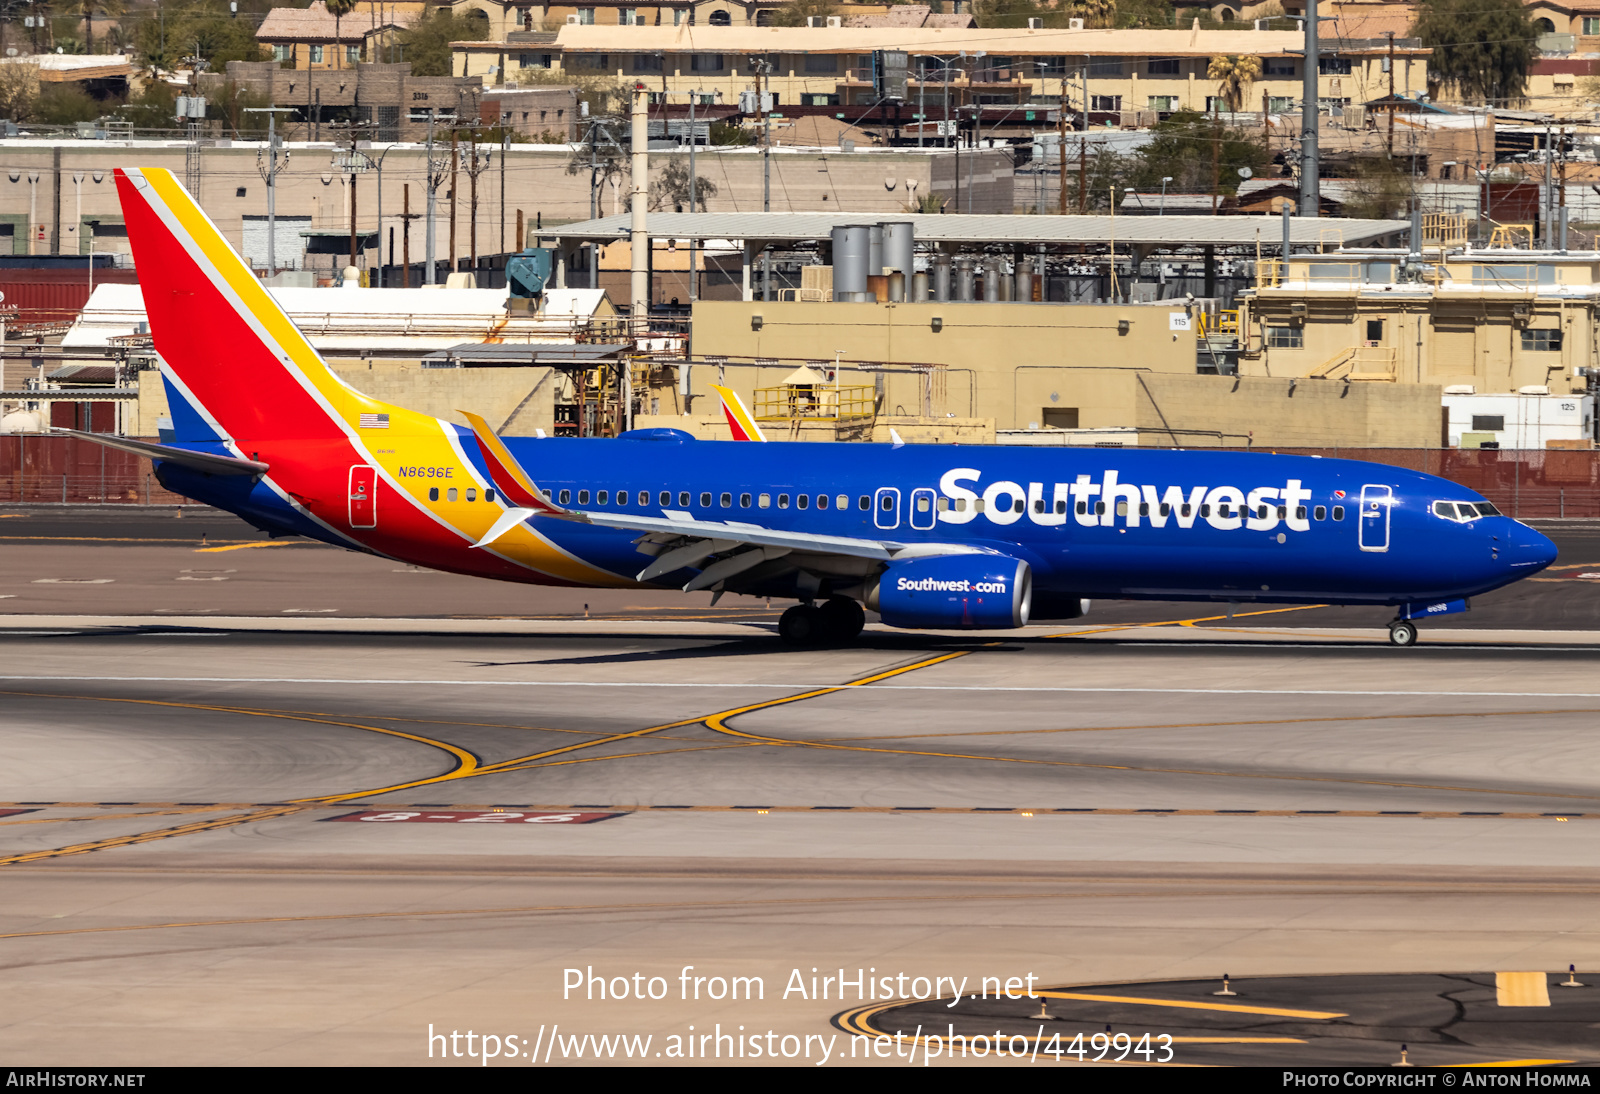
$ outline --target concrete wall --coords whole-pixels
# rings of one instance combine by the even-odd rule
[[[464,426],[468,424],[457,408],[479,412],[500,434],[531,437],[539,427],[548,433],[553,430],[554,394],[559,378],[548,367],[422,369],[416,365],[377,361],[364,365],[334,365],[332,370],[363,393]],[[156,436],[158,419],[169,415],[165,393],[157,371],[140,373],[140,397],[126,432],[135,436]]]
[[[89,232],[77,227],[88,220],[103,225],[93,242],[97,253],[127,253],[128,245],[112,172],[117,167],[164,167],[185,180],[187,147],[183,142],[139,142],[134,148],[102,141],[70,140],[51,143],[0,139],[0,156],[10,171],[0,173],[0,222],[14,223],[16,241],[30,241],[42,225],[44,241],[17,253],[88,253]],[[953,152],[865,151],[851,153],[783,150],[772,155],[772,212],[841,211],[880,214],[902,213],[913,194],[905,182],[916,180],[915,194],[953,196]],[[589,172],[567,173],[570,154],[565,146],[513,145],[503,161],[497,146],[493,165],[478,177],[477,242],[480,256],[515,248],[518,211],[524,215],[530,244],[540,219],[551,225],[587,219],[590,211]],[[258,143],[201,148],[198,200],[232,246],[243,249],[243,217],[266,215],[266,188],[256,170]],[[349,229],[348,176],[331,169],[332,143],[293,146],[289,165],[278,177],[276,211],[281,216],[310,216],[312,229]],[[426,213],[426,150],[419,146],[395,146],[383,160],[383,261],[400,261],[404,188],[409,184],[410,213]],[[748,211],[762,207],[762,163],[757,149],[699,152],[695,171],[719,188],[705,203],[711,212]],[[977,212],[1011,212],[1010,175],[998,150],[977,156]],[[457,179],[456,255],[468,257],[471,224],[470,179],[463,170]],[[370,172],[358,182],[357,221],[362,232],[377,229],[377,176]],[[450,256],[449,180],[438,190],[436,245],[441,261]],[[623,211],[630,184],[625,172],[615,186],[600,184],[597,209],[602,216]],[[425,221],[419,217],[410,226],[410,260],[421,264],[425,253]],[[657,171],[676,153],[654,153],[652,168]],[[950,170],[949,190],[933,173]]]
[[[1432,384],[1356,384],[1249,377],[1150,375],[1125,380],[1134,409],[1134,419],[1144,444],[1181,444],[1186,446],[1315,447],[1319,446],[1428,448],[1441,446],[1442,388]]]
[[[1024,428],[1047,421],[1044,411],[1080,407],[1079,426],[1126,425],[1131,406],[1123,389],[1114,397],[1102,395],[1097,377],[1135,371],[1190,374],[1196,370],[1194,333],[1171,331],[1170,316],[1186,314],[1180,305],[1051,305],[1020,303],[944,303],[872,304],[702,301],[694,309],[695,354],[774,359],[760,383],[771,386],[805,360],[832,361],[840,350],[848,367],[843,384],[880,383],[885,413],[920,414],[925,400],[922,374],[850,370],[847,362],[860,361],[898,365],[933,364],[930,414],[993,419],[999,429]],[[704,366],[696,367],[696,391],[704,391]],[[750,397],[739,376],[729,378],[743,397]],[[752,316],[762,316],[761,330],[752,330]]]

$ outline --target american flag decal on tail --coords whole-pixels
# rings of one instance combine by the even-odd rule
[[[364,429],[388,429],[390,424],[390,416],[386,413],[360,413],[359,418],[359,428]]]

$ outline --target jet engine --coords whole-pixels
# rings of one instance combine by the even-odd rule
[[[878,612],[886,625],[910,629],[1000,629],[1022,627],[1028,623],[1032,591],[1031,569],[1026,562],[1005,555],[985,553],[964,553],[893,561],[866,594],[866,606]]]

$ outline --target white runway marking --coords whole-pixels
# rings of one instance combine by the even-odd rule
[[[1194,695],[1308,695],[1317,696],[1565,698],[1600,699],[1600,692],[1510,691],[1458,691],[1391,690],[1074,687],[971,685],[856,684],[836,682],[812,683],[703,683],[503,680],[227,677],[84,676],[0,675],[0,682],[90,682],[231,683],[457,686],[476,688],[488,686],[525,687],[725,689],[799,691],[822,689],[855,689],[969,692],[1037,692],[1042,693]]]

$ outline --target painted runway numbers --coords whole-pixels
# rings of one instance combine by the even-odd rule
[[[390,823],[407,822],[419,823],[558,824],[564,823],[575,824],[591,823],[623,815],[615,812],[579,812],[455,811],[398,810],[385,812],[363,811],[324,819],[335,821]]]

